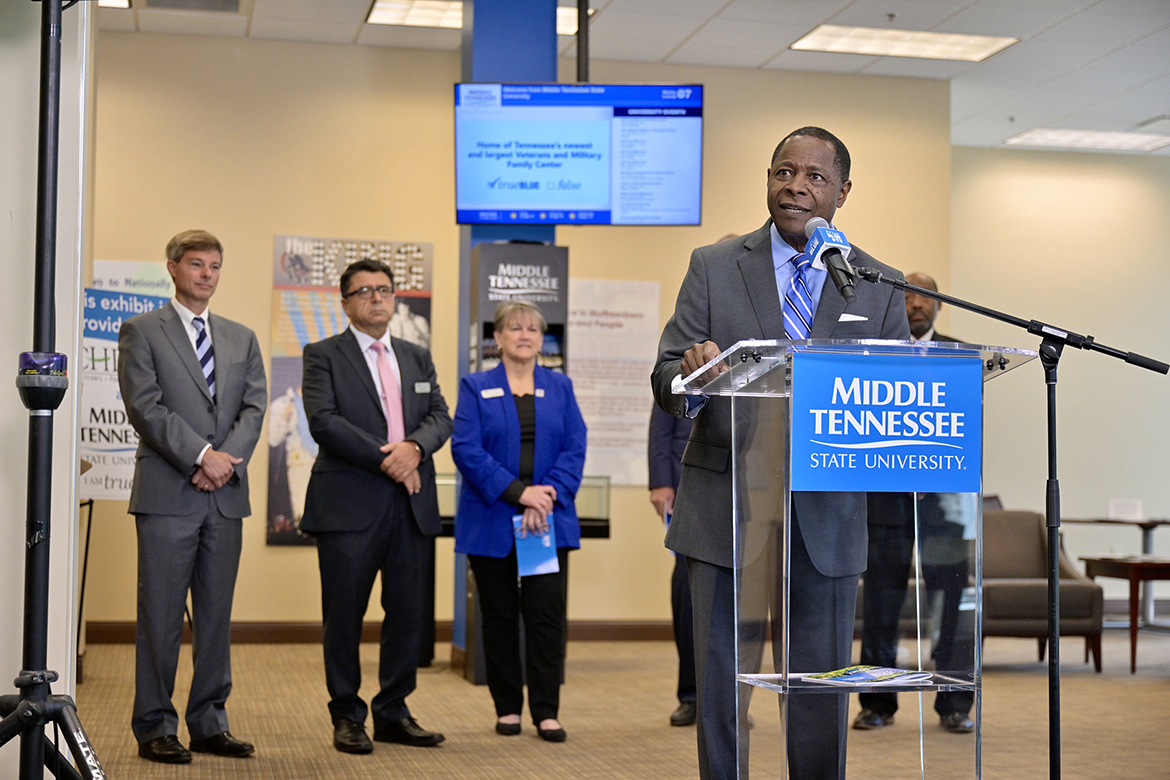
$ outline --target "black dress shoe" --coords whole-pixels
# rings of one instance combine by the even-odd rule
[[[139,756],[158,763],[179,764],[190,763],[192,759],[191,754],[179,741],[175,735],[165,735],[139,744],[138,752]]]
[[[211,737],[191,741],[190,748],[191,752],[209,753],[225,757],[243,758],[250,756],[254,753],[254,745],[236,738],[226,731]]]
[[[974,723],[966,713],[956,712],[944,716],[940,716],[940,726],[945,730],[952,733],[972,733],[974,730]]]
[[[442,733],[428,731],[419,726],[413,717],[407,717],[397,721],[382,723],[375,723],[374,730],[374,740],[414,746],[427,747],[435,746],[444,741],[445,737]]]
[[[334,733],[334,746],[337,751],[354,754],[368,754],[372,752],[374,747],[365,729],[363,724],[343,718],[336,721]]]
[[[860,730],[873,730],[893,725],[894,721],[894,715],[881,713],[867,708],[862,710],[852,723],[852,728]]]
[[[562,743],[566,741],[567,735],[563,728],[547,729],[542,729],[538,727],[538,733],[542,740],[557,743]]]
[[[497,721],[495,728],[496,732],[501,735],[512,736],[520,734],[522,729],[521,723],[506,723]]]
[[[697,708],[695,702],[681,702],[678,707],[670,716],[670,724],[673,726],[689,726],[695,724],[697,715]]]

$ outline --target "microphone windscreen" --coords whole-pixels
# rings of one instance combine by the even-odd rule
[[[817,229],[830,227],[829,223],[822,217],[813,217],[805,224],[804,231],[806,238],[811,238],[813,234]]]

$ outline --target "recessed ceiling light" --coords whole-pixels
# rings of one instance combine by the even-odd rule
[[[128,9],[131,5],[130,0],[99,0],[98,5],[100,7],[115,8]]]
[[[1170,135],[1159,135],[1146,133],[1097,131],[1036,128],[1006,139],[1005,144],[1027,146],[1120,151],[1153,151],[1170,145]]]
[[[1018,38],[873,28],[821,25],[790,46],[794,50],[932,59],[979,62],[1018,42]]]
[[[462,2],[446,0],[377,0],[374,5],[367,19],[368,24],[434,27],[457,29],[462,27]],[[575,7],[557,7],[556,27],[558,35],[576,35],[578,11]],[[589,9],[590,16],[594,13],[594,9]]]

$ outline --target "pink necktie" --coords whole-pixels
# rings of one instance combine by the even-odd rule
[[[375,341],[371,346],[377,354],[377,366],[382,389],[382,401],[388,425],[388,434],[387,441],[392,442],[399,442],[405,438],[401,391],[386,354],[387,348],[381,341]]]

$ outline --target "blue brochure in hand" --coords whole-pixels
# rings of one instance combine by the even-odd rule
[[[547,517],[548,531],[543,535],[527,532],[522,528],[522,515],[514,515],[513,522],[519,577],[560,572],[552,513]]]

